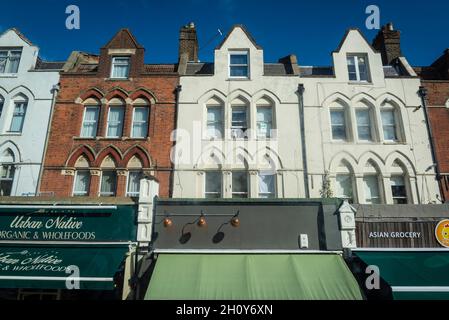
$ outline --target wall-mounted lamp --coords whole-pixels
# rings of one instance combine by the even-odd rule
[[[232,218],[230,222],[232,226],[232,227],[237,228],[240,226],[240,221],[239,217],[240,211],[238,211],[236,215],[235,214],[233,218]]]
[[[169,228],[173,226],[173,220],[168,217],[164,219],[163,223],[165,228]]]
[[[207,222],[204,214],[202,210],[201,213],[201,215],[198,221],[198,224],[197,222],[198,227],[203,227],[207,226]]]

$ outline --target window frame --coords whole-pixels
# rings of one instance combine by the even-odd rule
[[[266,106],[258,105],[260,106],[256,106],[256,132],[257,138],[262,140],[265,139],[271,139],[273,138],[274,122],[274,111],[273,106]],[[270,110],[271,114],[270,128],[271,128],[265,135],[265,136],[260,134],[259,127],[259,123],[267,123],[267,121],[260,121],[258,120],[259,110],[263,110],[261,109]]]
[[[223,175],[222,171],[218,170],[209,170],[205,172],[204,177],[204,198],[207,199],[218,199],[223,198]],[[220,179],[220,185],[219,183],[220,189],[218,192],[214,192],[208,191],[207,186],[208,186],[207,181],[207,175],[210,174],[215,174],[219,175]],[[216,195],[219,197],[210,197],[207,195]]]
[[[126,55],[122,56],[118,55],[116,56],[112,56],[111,61],[111,69],[110,78],[113,79],[129,79],[130,72],[131,66],[131,56]],[[118,77],[114,76],[115,67],[118,65],[120,66],[124,66],[126,64],[122,63],[116,63],[116,59],[127,59],[127,63],[126,66],[128,67],[126,76],[124,77]]]
[[[392,196],[393,204],[398,205],[406,205],[410,203],[409,188],[407,181],[407,175],[403,174],[392,174],[390,178],[390,185]],[[403,187],[405,192],[405,196],[398,197],[394,195],[393,188],[393,179],[398,177],[402,178],[403,183]],[[406,201],[404,202],[406,203],[396,203],[396,201],[401,199]]]
[[[249,199],[250,195],[250,179],[249,172],[245,170],[234,170],[232,171],[231,172],[231,195],[232,199]],[[246,178],[246,192],[235,192],[234,189],[234,174],[245,174]],[[238,195],[243,195],[243,197],[238,196]],[[237,195],[237,196],[236,198],[235,195]]]
[[[249,50],[230,50],[228,53],[228,75],[229,79],[238,79],[245,80],[250,79],[250,54]],[[247,71],[247,75],[245,76],[232,76],[232,72],[231,71],[232,67],[246,67]],[[233,55],[243,56],[244,54],[247,58],[247,64],[232,64],[231,61]]]
[[[98,135],[98,130],[100,118],[100,113],[101,109],[99,105],[85,105],[84,108],[83,119],[80,133],[80,137],[83,138],[89,139],[96,138]],[[98,112],[97,117],[98,117],[96,121],[95,122],[95,126],[94,135],[92,136],[84,136],[83,133],[84,125],[86,122],[86,118],[87,110],[89,109],[93,109],[93,108],[97,109]]]
[[[223,106],[219,105],[206,105],[206,138],[210,140],[220,140],[224,139],[225,123],[224,109]],[[220,137],[216,136],[211,136],[209,133],[209,127],[210,123],[215,124],[217,123],[221,123],[220,129],[219,131],[221,135]],[[221,115],[221,121],[209,121],[209,110],[213,110],[211,109],[219,110]]]
[[[249,109],[247,105],[233,105],[235,106],[231,106],[231,115],[230,119],[231,123],[230,127],[231,139],[247,139],[250,137],[248,136],[250,128]],[[233,121],[234,111],[238,109],[246,111],[245,112],[245,116],[246,128],[243,126],[234,126],[234,119]],[[239,132],[241,134],[236,135],[235,132]],[[239,122],[241,121],[236,121]],[[244,130],[241,129],[246,129]]]
[[[127,175],[126,188],[126,197],[139,197],[140,195],[140,180],[142,180],[144,178],[144,174],[142,170],[129,170]],[[138,174],[142,177],[139,181],[139,188],[138,186],[139,191],[137,192],[130,192],[129,190],[131,179],[130,180],[131,174]]]
[[[89,196],[90,192],[90,187],[92,175],[91,176],[90,170],[86,169],[88,170],[79,169],[81,170],[76,170],[74,178],[74,181],[72,191],[72,196],[75,197],[85,197]],[[82,194],[76,190],[76,185],[77,179],[79,172],[84,172],[88,173],[89,177],[89,182],[87,187],[87,191]]]
[[[369,65],[369,61],[368,54],[364,53],[348,53],[346,57],[346,62],[348,73],[348,78],[350,83],[371,83],[371,77]],[[366,80],[361,80],[360,68],[359,63],[359,58],[364,58],[365,60],[366,74]],[[354,63],[356,76],[356,80],[352,80],[350,79],[349,60],[351,57]]]
[[[335,195],[336,197],[341,199],[346,200],[351,204],[353,204],[357,202],[357,196],[356,192],[357,192],[356,188],[355,177],[353,173],[337,173],[335,177],[335,181],[337,185],[338,181],[338,177],[341,176],[345,176],[349,177],[351,188],[352,193],[352,197],[346,196],[341,196],[337,194]]]
[[[402,141],[402,133],[401,126],[399,121],[400,117],[398,113],[398,110],[394,107],[390,107],[386,108],[381,108],[380,113],[380,118],[382,129],[382,140],[388,143],[398,143]],[[382,115],[386,112],[391,112],[393,115],[394,126],[394,130],[396,137],[397,138],[393,140],[389,139],[386,139],[385,134],[385,124]]]
[[[27,113],[28,109],[29,102],[25,100],[23,101],[14,101],[14,106],[10,124],[9,128],[8,133],[19,134],[23,133],[23,130]],[[20,104],[24,104],[24,107],[23,118],[22,118],[20,130],[16,131],[17,130],[12,130],[12,126],[14,121],[16,110],[17,105],[19,105]]]
[[[348,117],[347,108],[342,107],[344,108],[331,108],[329,114],[330,118],[331,136],[331,140],[335,142],[349,142],[350,140],[350,133],[348,123]],[[344,139],[336,138],[334,136],[334,125],[332,122],[332,113],[335,112],[339,112],[343,113],[344,125],[345,138]]]
[[[380,178],[378,174],[366,174],[363,176],[363,180],[364,188],[363,190],[364,194],[364,203],[372,205],[383,204],[383,198],[381,188]],[[368,200],[368,196],[366,193],[366,187],[367,185],[365,180],[369,178],[374,178],[376,183],[378,195],[378,197],[370,198],[370,202],[366,201]],[[376,199],[379,201],[375,203],[371,200]]]
[[[118,175],[116,170],[102,170],[101,173],[99,189],[99,197],[116,197],[117,195],[118,179]],[[105,172],[112,173],[115,175],[115,183],[114,192],[111,192],[113,193],[109,195],[109,192],[106,196],[101,190],[103,185],[103,180],[104,174]]]
[[[277,198],[277,176],[275,173],[271,174],[264,174],[264,172],[259,172],[258,175],[258,198],[263,199],[273,199]],[[261,176],[272,176],[273,178],[273,185],[274,189],[273,192],[267,193],[265,193],[261,192],[260,188],[261,184]],[[267,197],[263,196],[265,195],[270,195]]]
[[[10,169],[7,171],[9,174],[7,178],[3,178],[0,174],[0,183],[4,182],[5,181],[10,182],[11,185],[10,190],[10,194],[8,195],[0,195],[3,196],[11,196],[12,194],[13,189],[14,185],[14,181],[16,173],[16,166],[12,163],[4,163],[0,164],[0,170],[3,170],[3,167],[7,167]],[[11,171],[12,173],[12,178],[11,175]]]
[[[106,138],[111,139],[119,139],[123,137],[124,135],[124,126],[126,109],[126,105],[110,105],[108,108],[107,124],[106,129]],[[115,109],[113,108],[119,109],[120,107],[123,111],[123,117],[122,119],[120,129],[121,135],[117,136],[109,136],[109,129],[111,121],[110,118],[111,113],[111,109]]]
[[[22,60],[23,48],[0,48],[0,53],[2,52],[6,52],[5,63],[4,72],[0,72],[0,76],[3,75],[13,75],[18,73],[20,68],[20,64]],[[10,66],[12,53],[20,53],[20,55],[18,59],[17,70],[14,72],[5,72],[7,71],[9,66]]]
[[[357,130],[357,141],[363,142],[366,143],[371,143],[376,141],[376,137],[374,119],[372,108],[368,107],[369,108],[361,107],[357,107],[359,108],[355,108],[355,126]],[[359,124],[358,117],[358,113],[361,112],[367,112],[369,117],[369,121],[368,125],[369,127],[370,139],[362,139],[360,136],[360,132],[359,128],[361,127]],[[367,126],[362,126],[365,127]]]
[[[133,107],[133,112],[131,128],[131,138],[136,139],[144,139],[148,138],[149,134],[149,125],[150,111],[150,107],[147,105],[137,105]],[[145,124],[146,133],[145,136],[140,136],[138,137],[134,135],[134,126],[136,123],[135,117],[137,108],[138,109],[146,109],[147,113],[146,120],[144,121],[139,121],[138,124]]]

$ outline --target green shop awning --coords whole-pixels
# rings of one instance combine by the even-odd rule
[[[66,283],[72,284],[76,281],[79,285],[79,289],[86,290],[114,290],[114,276],[119,271],[129,249],[127,244],[123,245],[105,246],[52,246],[46,245],[34,246],[0,246],[0,288],[58,289],[67,289]]]
[[[445,300],[449,299],[449,251],[355,251],[355,255],[359,257],[365,264],[375,266],[379,268],[381,278],[391,287],[394,299],[399,300]]]
[[[183,254],[162,254],[158,257],[145,299],[149,300],[361,300],[362,296],[358,284],[343,260],[339,255],[328,254]]]

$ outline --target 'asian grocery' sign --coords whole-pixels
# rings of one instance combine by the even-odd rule
[[[0,213],[0,241],[84,241],[88,242],[109,241],[134,241],[136,238],[136,211],[134,206],[120,206],[115,209],[82,209],[84,208],[65,210],[33,210],[32,208],[9,210],[5,213],[3,209]]]

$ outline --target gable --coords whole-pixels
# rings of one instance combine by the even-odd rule
[[[259,50],[263,50],[256,42],[250,33],[246,29],[243,25],[234,25],[223,41],[216,47],[216,50],[220,50],[224,47],[249,47],[251,46]]]
[[[0,35],[0,46],[22,47],[27,47],[34,46],[27,38],[16,29],[12,28],[14,29],[9,29]]]
[[[137,41],[131,32],[127,29],[121,29],[105,46],[105,48],[112,49],[135,49],[142,48],[142,47]]]
[[[346,33],[339,46],[334,52],[338,53],[342,51],[352,51],[357,50],[361,52],[365,52],[378,53],[378,51],[374,49],[363,34],[359,29],[349,29]]]

